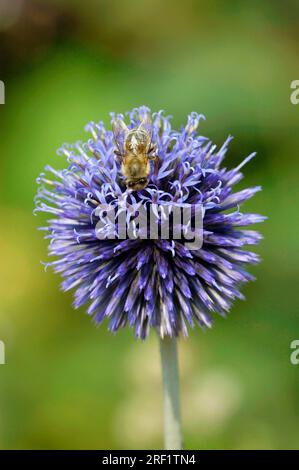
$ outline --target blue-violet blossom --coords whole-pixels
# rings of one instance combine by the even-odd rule
[[[172,129],[170,119],[161,112],[152,114],[152,140],[156,145],[160,163],[158,171],[151,170],[148,187],[140,191],[129,191],[125,186],[119,163],[114,153],[115,143],[112,131],[105,128],[103,123],[91,123],[85,128],[93,136],[88,142],[62,146],[58,153],[65,156],[69,164],[68,168],[58,171],[47,165],[46,170],[52,174],[52,179],[43,172],[38,179],[39,187],[36,210],[49,213],[53,216],[48,222],[48,226],[40,228],[49,232],[49,255],[56,258],[48,264],[63,277],[62,287],[64,291],[75,289],[74,308],[89,303],[88,312],[97,324],[108,318],[109,328],[113,333],[127,324],[134,328],[137,337],[145,338],[153,326],[160,336],[187,336],[187,324],[193,327],[196,322],[202,327],[210,327],[212,323],[212,311],[225,316],[235,298],[244,298],[239,290],[240,286],[254,277],[245,270],[246,265],[255,264],[259,261],[258,255],[243,248],[247,245],[256,245],[262,237],[257,231],[241,228],[265,220],[260,214],[240,213],[240,205],[262,188],[258,186],[233,192],[233,188],[243,177],[241,169],[255,154],[250,155],[234,169],[226,169],[222,165],[231,137],[218,149],[210,140],[197,134],[197,127],[203,116],[194,112],[189,115],[186,126],[179,131]],[[98,239],[95,228],[97,223],[96,209],[99,204],[116,205],[120,197],[132,204],[166,204],[177,203],[202,204],[204,212],[203,223],[203,244],[201,249],[190,251],[182,240]],[[150,110],[143,106],[128,113],[128,128],[135,128]],[[112,114],[112,118],[125,118],[121,115]]]

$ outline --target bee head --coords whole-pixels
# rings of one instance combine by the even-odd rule
[[[131,191],[136,191],[144,189],[148,184],[148,179],[146,178],[142,178],[138,180],[130,180],[126,182],[128,189],[133,190]]]

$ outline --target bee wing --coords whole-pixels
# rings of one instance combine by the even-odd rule
[[[124,123],[122,119],[118,118],[115,118],[112,122],[112,129],[114,136],[115,142],[120,153],[124,155],[125,149],[125,143],[129,130],[125,123]]]
[[[138,127],[138,130],[144,131],[148,138],[147,146],[149,147],[151,143],[152,135],[152,123],[151,118],[149,113],[146,113],[142,119]]]
[[[150,134],[151,136],[152,130],[152,124],[151,117],[149,113],[146,113],[143,117],[138,127],[138,129],[143,130]]]

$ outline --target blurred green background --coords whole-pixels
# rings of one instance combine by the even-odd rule
[[[174,126],[185,122],[187,113],[194,110],[206,114],[207,120],[199,130],[220,145],[229,133],[235,136],[225,164],[232,167],[255,149],[259,156],[245,168],[246,178],[239,186],[262,184],[265,189],[246,205],[248,210],[268,215],[270,219],[260,227],[265,239],[257,249],[264,262],[251,270],[258,280],[245,287],[246,302],[236,302],[228,319],[215,318],[215,328],[204,333],[199,328],[191,332],[189,341],[181,340],[179,345],[182,386],[182,410],[186,449],[260,449],[299,448],[299,367],[290,364],[290,342],[299,338],[298,305],[298,149],[299,106],[290,104],[290,82],[299,78],[299,3],[294,0],[233,1],[157,0],[58,0],[54,1],[0,0],[0,79],[6,83],[6,104],[0,107],[1,202],[0,339],[6,343],[6,365],[0,366],[0,449],[71,449],[162,448],[162,432],[160,376],[157,339],[153,333],[147,342],[137,342],[129,328],[112,337],[105,328],[95,329],[84,311],[72,311],[72,295],[59,292],[59,277],[43,270],[39,260],[46,260],[47,243],[37,229],[44,219],[32,215],[36,178],[46,163],[62,168],[64,161],[54,153],[60,144],[88,138],[83,129],[87,121],[104,119],[108,125],[110,111],[124,111],[144,103],[154,110],[164,109],[174,116]]]

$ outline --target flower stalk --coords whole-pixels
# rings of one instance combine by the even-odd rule
[[[164,416],[164,442],[165,450],[182,450],[181,422],[180,409],[179,379],[177,349],[177,342],[176,338],[166,337],[160,339],[160,348],[163,388]]]

